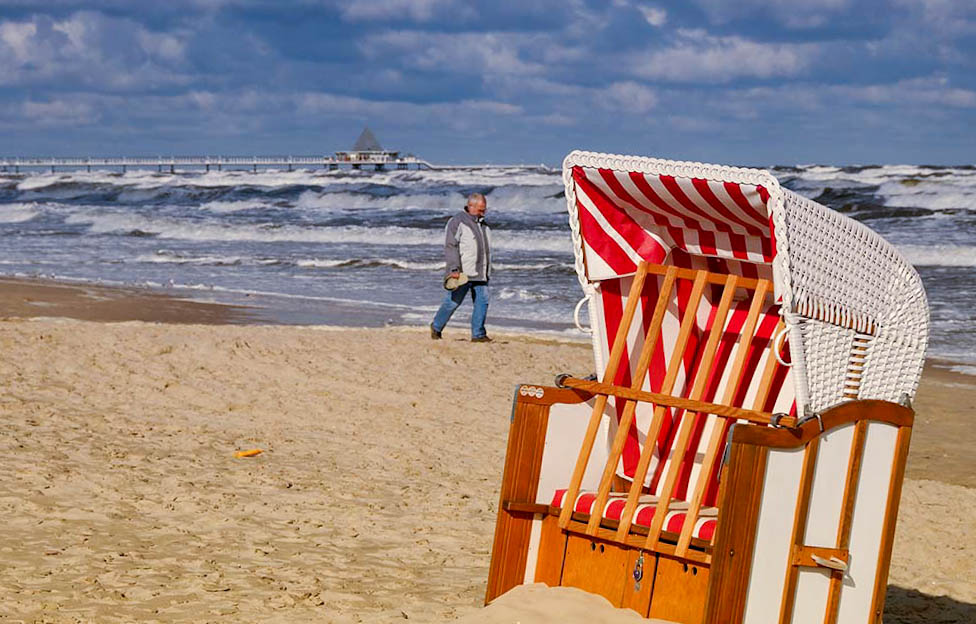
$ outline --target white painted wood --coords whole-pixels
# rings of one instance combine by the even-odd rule
[[[791,621],[794,624],[822,624],[824,621],[829,590],[830,574],[826,571],[814,568],[800,568],[798,572],[796,595],[796,600],[794,604],[793,617]]]
[[[766,624],[775,620],[780,610],[787,568],[790,563],[791,541],[797,495],[802,470],[803,452],[803,448],[788,450],[770,450],[768,454],[763,491],[757,523],[757,531],[745,606],[743,622],[747,624]]]
[[[846,424],[821,436],[812,484],[811,497],[804,541],[805,545],[833,548],[837,546],[837,533],[843,502],[844,490],[853,440],[854,424]],[[800,570],[796,590],[796,599],[792,623],[797,624],[821,624],[824,620],[829,590],[829,574],[815,569],[806,568]]]
[[[555,490],[568,487],[568,481],[573,472],[582,442],[593,408],[593,400],[585,403],[575,404],[556,404],[551,407],[549,417],[541,467],[536,502],[542,504],[550,504]],[[606,446],[600,441],[606,439],[610,417],[605,416],[601,422],[587,468],[584,474],[581,486],[583,490],[594,490],[598,488],[600,478],[608,457]],[[608,415],[611,409],[607,407]]]
[[[874,615],[870,611],[876,578],[885,510],[889,492],[898,428],[884,423],[871,422],[867,429],[863,461],[852,523],[850,547],[851,559],[848,577],[845,581],[840,600],[838,622],[865,623]]]
[[[535,578],[539,546],[541,539],[541,535],[543,514],[535,514],[533,518],[530,534],[530,539],[527,551],[526,565],[523,580],[524,583],[531,583],[535,582]]]

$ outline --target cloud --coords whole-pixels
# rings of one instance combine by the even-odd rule
[[[895,0],[894,4],[901,7],[926,24],[925,34],[940,38],[952,38],[976,34],[976,3],[956,0]]]
[[[881,85],[835,86],[830,88],[831,92],[855,102],[902,107],[908,105],[917,105],[976,109],[976,91],[952,86],[945,76],[931,76],[921,78],[909,79]]]
[[[542,74],[547,66],[541,62],[522,58],[521,52],[535,42],[538,53],[545,51],[553,55],[572,56],[572,51],[549,45],[545,37],[531,35],[499,33],[435,33],[419,31],[390,31],[366,37],[360,44],[360,49],[367,58],[395,58],[397,62],[418,70],[470,74]]]
[[[602,90],[603,97],[599,100],[606,108],[634,113],[646,113],[657,105],[658,99],[654,91],[643,85],[631,81],[611,83],[606,89]]]
[[[523,113],[522,107],[508,103],[488,100],[463,100],[452,102],[440,102],[427,104],[399,101],[370,100],[364,98],[314,92],[296,95],[293,99],[299,111],[303,113],[331,115],[346,115],[388,117],[397,117],[414,123],[422,119],[428,121],[434,120],[449,121],[452,116],[483,115],[509,116]]]
[[[757,78],[764,79],[797,75],[808,67],[812,59],[818,52],[818,44],[798,44],[760,43],[737,36],[713,36],[699,29],[677,31],[677,39],[668,47],[658,50],[640,52],[631,57],[630,65],[634,74],[645,78],[662,79],[678,82],[704,82],[725,83],[740,78]]]
[[[836,15],[852,8],[853,0],[757,0],[737,0],[733,3],[726,0],[693,0],[702,9],[711,24],[721,24],[737,20],[754,18],[756,14],[765,15],[781,23],[788,28],[799,29],[806,29],[824,26]]]
[[[30,61],[32,39],[37,35],[37,24],[26,22],[22,23],[4,22],[0,24],[0,43],[12,56],[11,60],[15,63],[22,64]]]
[[[165,33],[152,31],[128,19],[108,17],[98,13],[82,11],[58,20],[45,16],[34,16],[25,21],[0,21],[0,85],[57,84],[61,86],[76,84],[121,89],[150,85],[185,84],[188,78],[179,71],[184,59],[186,31]]]
[[[339,2],[341,16],[344,20],[352,22],[361,21],[397,21],[406,20],[416,22],[429,22],[438,20],[447,15],[454,17],[473,17],[477,14],[471,7],[453,0],[343,0]]]
[[[100,118],[89,103],[82,101],[60,99],[62,100],[40,101],[28,100],[22,103],[21,110],[23,119],[42,126],[75,126],[93,123]]]
[[[642,6],[637,7],[640,12],[648,24],[657,27],[663,26],[667,21],[667,12],[666,10],[651,6]]]
[[[741,89],[730,89],[722,93],[722,97],[709,100],[700,97],[688,99],[702,101],[703,105],[698,112],[703,117],[721,118],[730,117],[740,120],[781,120],[799,116],[810,122],[839,121],[856,114],[859,119],[871,114],[878,119],[901,117],[940,116],[951,115],[953,110],[976,110],[976,91],[953,86],[949,80],[941,75],[883,83],[864,85],[812,84],[753,87]]]

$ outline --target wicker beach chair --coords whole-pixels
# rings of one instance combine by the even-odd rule
[[[913,412],[910,407],[920,377],[927,340],[927,303],[917,272],[886,242],[863,225],[785,189],[766,171],[573,151],[564,161],[564,179],[578,276],[588,303],[597,379],[561,376],[554,387],[521,385],[516,391],[486,598],[488,602],[518,584],[535,582],[580,587],[647,616],[675,622],[880,623]]]

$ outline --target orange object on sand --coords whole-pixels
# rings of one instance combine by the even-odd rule
[[[238,458],[250,457],[258,455],[264,451],[261,449],[251,449],[247,450],[239,451],[235,452],[235,457]]]

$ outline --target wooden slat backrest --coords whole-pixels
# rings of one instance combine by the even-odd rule
[[[694,492],[689,502],[689,517],[697,517],[701,507],[708,481],[706,477],[714,470],[720,447],[725,435],[724,428],[715,426],[707,444],[700,474],[704,477],[698,479]],[[731,368],[730,376],[721,403],[725,405],[731,405],[733,399],[740,390],[748,348],[739,348]],[[742,336],[750,336],[754,334],[770,283],[762,280],[756,287],[742,332]],[[677,554],[681,556],[686,555],[695,525],[687,521],[683,526],[677,546]],[[763,409],[761,404],[758,409]]]
[[[620,322],[615,330],[613,346],[602,383],[590,385],[598,390],[591,421],[594,436],[586,435],[560,512],[560,526],[568,526],[595,438],[595,429],[607,405],[606,397],[612,393],[619,418],[585,532],[596,536],[626,441],[632,437],[636,405],[645,401],[653,405],[653,412],[633,474],[628,473],[631,483],[616,530],[617,540],[624,541],[630,532],[641,496],[645,493],[653,458],[661,452],[657,441],[667,439],[665,456],[658,458],[660,513],[655,513],[644,545],[652,549],[660,542],[668,505],[683,496],[688,499],[688,508],[675,553],[681,555],[687,554],[702,508],[707,505],[710,476],[716,474],[724,440],[725,420],[714,423],[706,439],[701,444],[694,438],[699,418],[718,418],[711,400],[723,407],[721,418],[734,420],[741,415],[754,422],[768,421],[772,414],[765,412],[774,378],[780,371],[775,357],[767,356],[759,388],[754,392],[751,411],[730,407],[744,395],[744,388],[755,375],[747,370],[747,362],[756,363],[754,348],[770,349],[771,340],[754,340],[762,318],[768,318],[772,285],[769,280],[684,268],[641,264],[631,286]],[[618,374],[639,298],[648,274],[664,277],[657,289],[657,299],[644,302],[644,311],[649,317],[636,363],[631,365],[625,387],[613,386],[622,379]],[[642,391],[655,347],[660,354],[662,323],[666,310],[673,314],[681,280],[690,285],[679,308],[677,332],[658,393]],[[701,462],[697,480],[688,484],[688,460]],[[703,309],[700,305],[710,288],[722,295]],[[734,308],[738,317],[737,331],[726,327]],[[684,392],[674,386],[680,375],[686,375]],[[709,310],[708,323],[702,328],[701,310]],[[686,496],[678,490],[680,482],[689,489]]]

